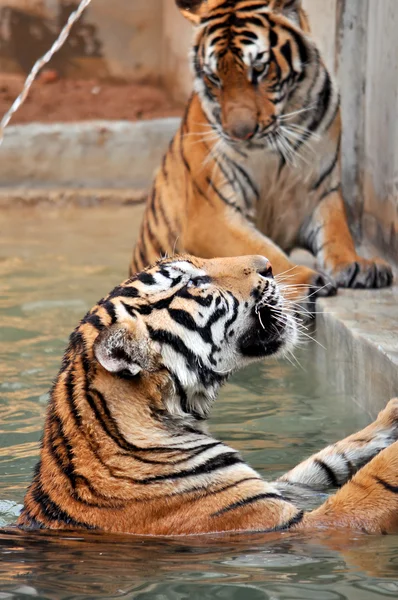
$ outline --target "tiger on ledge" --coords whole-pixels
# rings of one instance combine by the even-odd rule
[[[380,288],[392,284],[392,270],[382,259],[369,260],[358,256],[348,227],[340,182],[340,153],[341,131],[339,93],[310,34],[309,25],[300,0],[176,0],[180,11],[195,25],[191,56],[194,78],[194,89],[179,130],[170,144],[152,188],[130,268],[131,274],[139,271],[160,257],[182,251],[205,258],[257,254],[269,257],[276,274],[289,271],[290,281],[306,293],[314,285],[320,295],[334,294],[337,287]],[[316,257],[319,271],[293,264],[286,253],[299,246],[306,248]]]
[[[260,255],[206,260],[185,255],[162,260],[115,288],[86,315],[72,335],[50,397],[42,441],[41,454],[32,483],[28,489],[17,525],[25,529],[93,529],[107,532],[158,535],[184,535],[234,531],[272,531],[346,528],[371,532],[397,532],[398,521],[398,400],[392,400],[372,425],[312,456],[274,483],[268,483],[244,461],[237,451],[212,437],[205,423],[220,386],[239,368],[269,356],[279,356],[295,346],[299,325],[274,278],[269,262]],[[342,488],[317,508],[321,494],[336,486]]]

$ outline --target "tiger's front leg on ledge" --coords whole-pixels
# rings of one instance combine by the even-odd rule
[[[372,424],[360,431],[324,449],[299,465],[276,482],[268,483],[260,481],[248,471],[237,486],[224,485],[225,492],[211,497],[211,503],[207,506],[208,520],[205,526],[210,530],[256,530],[261,531],[326,529],[333,530],[340,528],[373,533],[398,531],[398,399],[392,399]],[[326,500],[322,492],[342,486],[338,493]],[[316,506],[320,506],[311,512],[305,512]]]
[[[181,237],[181,242],[185,250],[203,258],[237,256],[250,254],[265,256],[271,263],[276,280],[281,286],[285,298],[290,301],[297,302],[306,302],[309,296],[311,303],[316,296],[326,296],[336,294],[336,289],[333,280],[326,275],[308,267],[294,264],[280,247],[254,227],[250,221],[234,209],[223,205],[218,198],[214,198],[212,203],[193,202],[187,220],[188,226]],[[212,223],[212,234],[209,236],[209,223]]]
[[[391,285],[393,278],[392,270],[388,263],[381,259],[368,260],[358,255],[348,226],[344,204],[340,189],[336,189],[329,192],[318,204],[305,228],[304,237],[306,244],[315,255],[321,268],[331,275],[339,287],[350,288],[381,288]]]
[[[380,453],[357,473],[349,482],[317,509],[310,513],[307,513],[297,527],[302,530],[319,529],[347,529],[379,534],[398,533],[398,442],[396,442]]]
[[[311,498],[311,491],[326,492],[334,488],[339,488],[345,484],[366,464],[382,451],[398,440],[398,398],[390,400],[385,409],[380,412],[375,421],[362,430],[323,449],[298,465],[277,480],[275,484],[285,497],[295,504],[306,507]]]

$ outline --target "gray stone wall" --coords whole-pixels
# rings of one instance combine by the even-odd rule
[[[398,259],[398,57],[396,33],[398,24],[398,2],[394,0],[339,0],[337,29],[338,37],[336,56],[338,67],[337,71],[342,94],[343,122],[343,180],[346,199],[354,216],[358,233],[363,239],[375,245],[380,252],[397,263]]]

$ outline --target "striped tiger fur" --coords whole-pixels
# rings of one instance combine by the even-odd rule
[[[204,260],[185,255],[162,260],[117,287],[85,316],[73,333],[51,393],[42,440],[41,455],[17,525],[22,528],[88,529],[139,534],[169,535],[248,530],[276,531],[327,523],[375,531],[396,528],[398,467],[398,401],[392,401],[373,424],[362,431],[320,452],[274,483],[267,483],[242,458],[237,451],[212,437],[205,423],[220,386],[238,368],[268,356],[278,356],[294,346],[298,335],[298,325],[272,276],[270,264],[264,257],[252,256]],[[302,508],[315,501],[319,504],[322,493],[335,486],[342,486],[340,492],[315,511],[304,513]]]
[[[358,256],[347,223],[340,182],[340,153],[341,131],[339,100],[337,88],[311,36],[307,18],[299,0],[176,0],[179,8],[195,27],[191,56],[194,76],[194,88],[181,125],[170,145],[152,188],[131,265],[131,273],[139,271],[162,255],[185,252],[205,258],[257,254],[268,256],[276,273],[289,272],[290,284],[297,285],[296,296],[305,295],[308,287],[322,288],[317,294],[334,294],[337,286],[360,288],[384,287],[392,283],[392,270],[382,259],[367,260]],[[294,265],[286,254],[298,246],[306,247],[315,255],[320,272]]]

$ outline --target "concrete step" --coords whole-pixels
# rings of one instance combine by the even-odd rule
[[[148,189],[80,188],[63,187],[47,188],[27,188],[21,187],[15,188],[0,188],[0,209],[25,208],[40,206],[50,206],[55,208],[69,206],[74,206],[87,207],[105,205],[112,206],[135,205],[144,204],[148,193]]]

